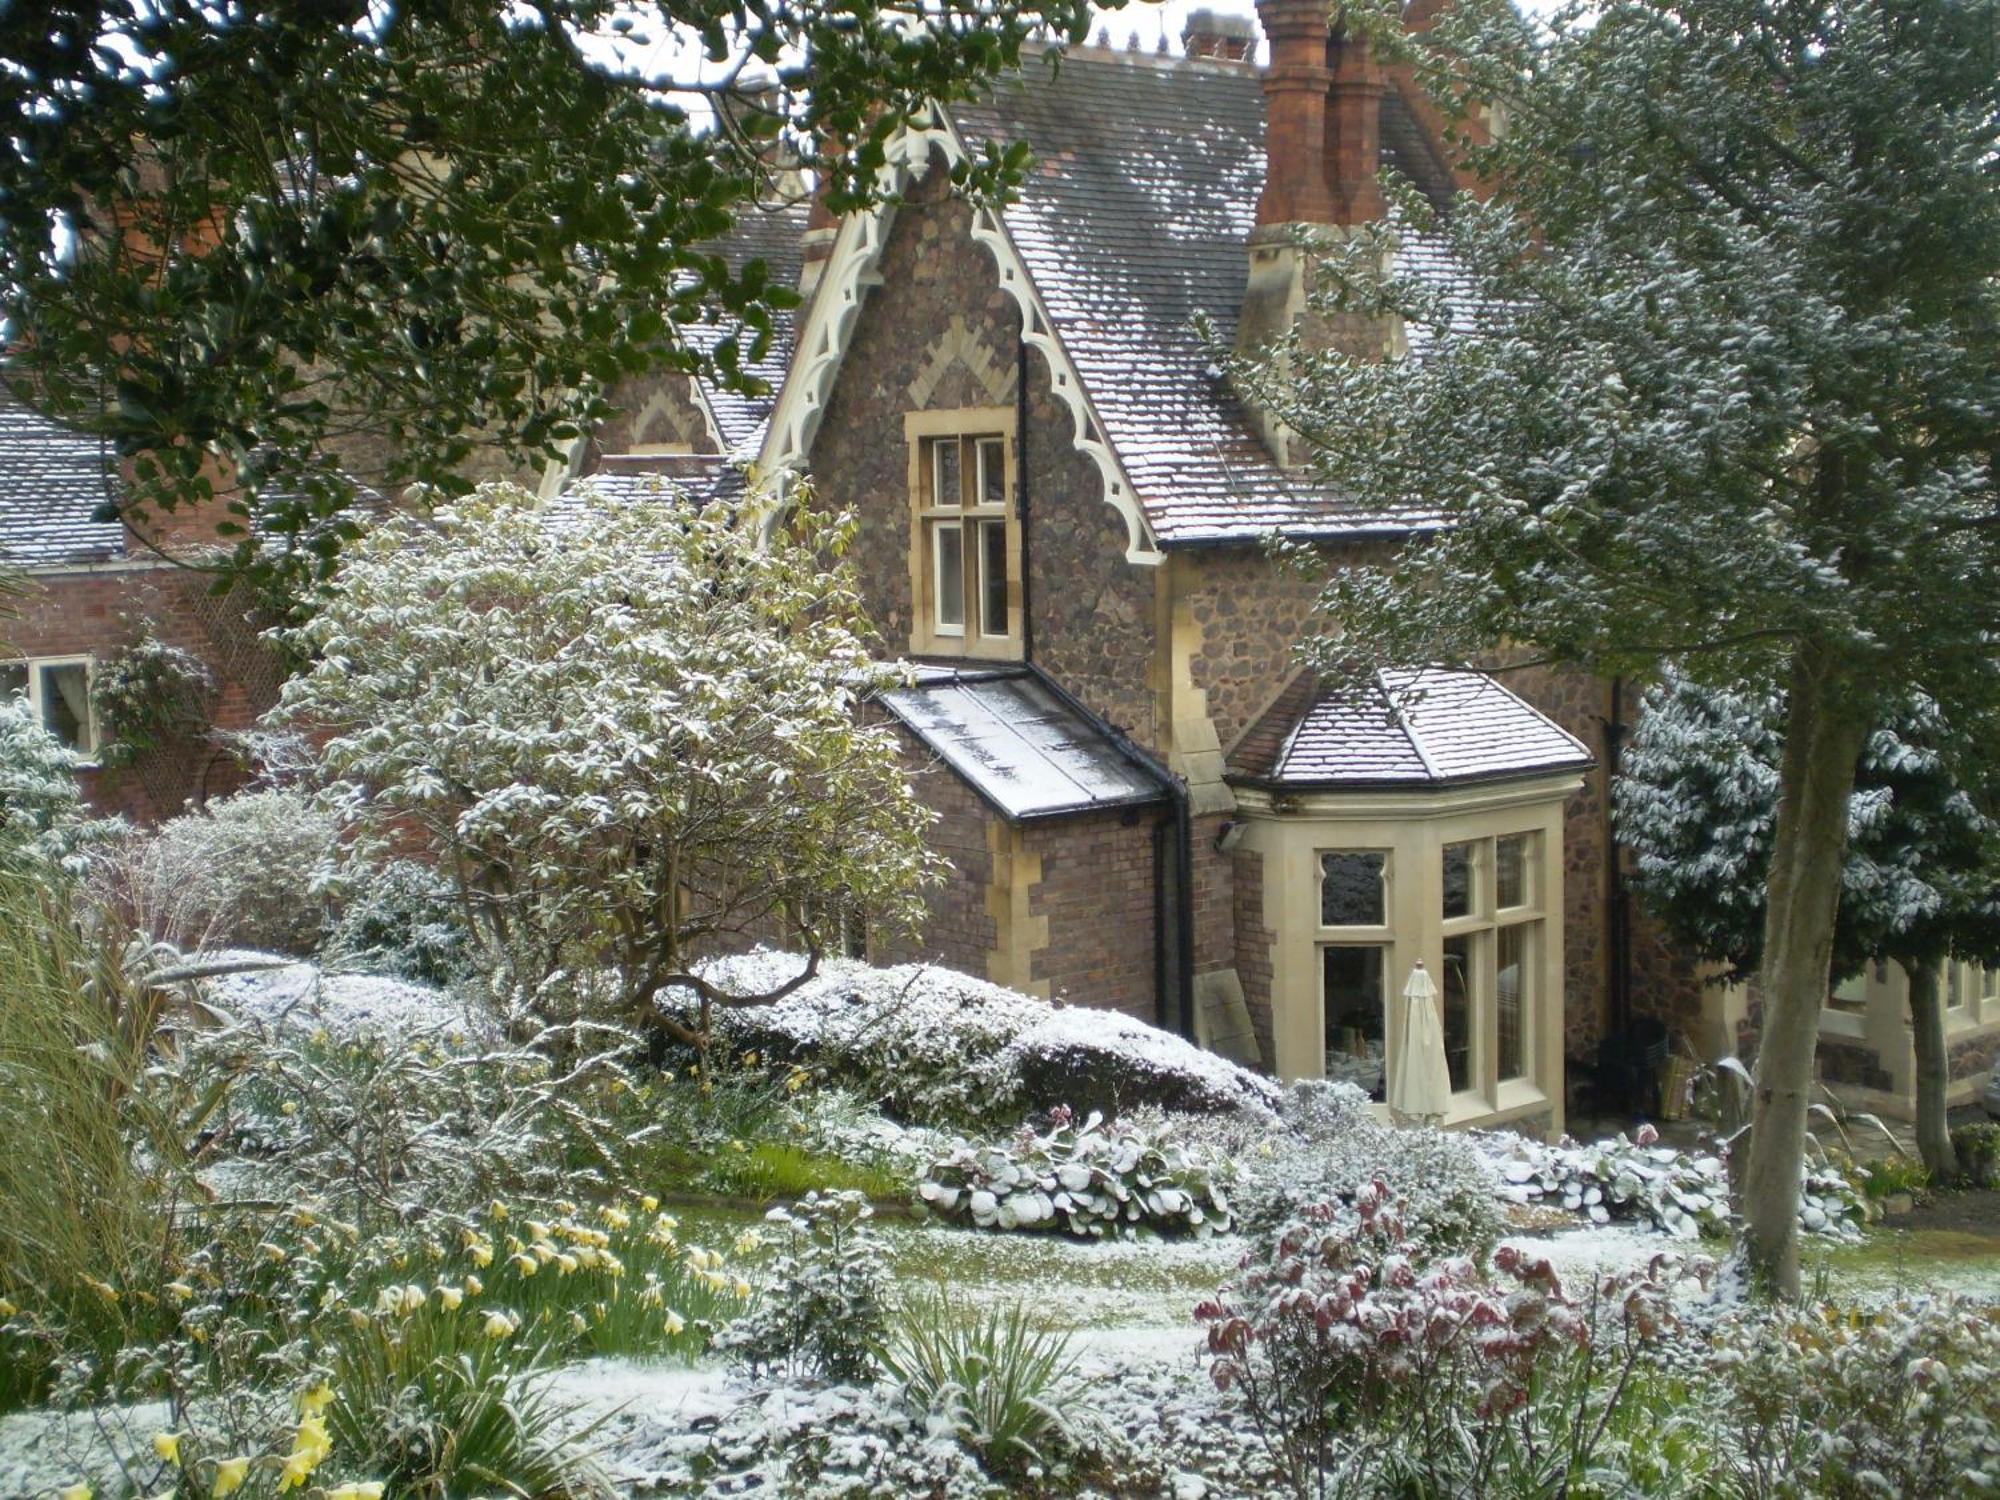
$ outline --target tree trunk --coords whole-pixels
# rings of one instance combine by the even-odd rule
[[[1761,974],[1764,1003],[1746,1164],[1742,1179],[1748,1265],[1761,1291],[1786,1299],[1798,1296],[1798,1222],[1809,1093],[1813,1080],[1819,1017],[1829,990],[1834,929],[1847,836],[1848,806],[1869,721],[1843,685],[1828,653],[1808,642],[1793,657],[1772,862],[1768,878],[1766,929]]]
[[[1939,991],[1939,972],[1935,964],[1907,964],[1915,1066],[1916,1136],[1921,1161],[1939,1182],[1955,1179],[1959,1170],[1947,1123],[1948,1058],[1944,1041],[1943,1012]]]

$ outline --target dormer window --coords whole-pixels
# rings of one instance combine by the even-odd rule
[[[1007,408],[979,408],[954,411],[913,413],[906,416],[906,433],[911,447],[913,624],[910,647],[914,653],[1011,659],[1020,656],[1018,522],[1013,509],[1013,411]]]

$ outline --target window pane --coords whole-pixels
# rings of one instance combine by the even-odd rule
[[[956,522],[934,526],[936,610],[938,629],[962,634],[965,617],[963,549],[962,527]]]
[[[1499,928],[1496,937],[1496,988],[1498,1076],[1501,1081],[1525,1076],[1524,1020],[1532,990],[1533,922]]]
[[[1475,977],[1474,963],[1476,948],[1473,934],[1445,938],[1442,984],[1443,1018],[1446,1054],[1452,1091],[1459,1092],[1471,1087],[1470,1058]]]
[[[1473,845],[1468,842],[1443,846],[1443,892],[1442,915],[1445,919],[1468,916],[1472,913]]]
[[[45,728],[66,747],[73,750],[86,751],[90,748],[88,732],[89,717],[87,668],[81,664],[43,666],[40,670],[40,684],[42,715]]]
[[[1008,597],[1007,528],[1004,520],[987,520],[978,526],[982,633],[988,636],[1005,637],[1008,633]]]
[[[962,504],[960,440],[953,438],[936,441],[932,446],[933,462],[933,506],[955,508]]]
[[[1380,852],[1334,852],[1322,856],[1322,924],[1326,926],[1380,926],[1385,924],[1384,880],[1386,855]]]
[[[0,663],[0,697],[24,697],[28,694],[29,680],[28,667],[22,663]]]
[[[1531,905],[1528,889],[1528,837],[1523,835],[1498,838],[1495,844],[1495,905],[1502,909]]]
[[[979,503],[986,505],[1004,505],[1006,499],[1005,476],[1005,454],[1003,440],[987,439],[979,441]]]
[[[1349,1082],[1367,1091],[1376,1101],[1383,1098],[1384,1083],[1385,985],[1384,949],[1376,946],[1330,946],[1323,949],[1323,1008],[1325,1028],[1325,1072],[1328,1079]]]

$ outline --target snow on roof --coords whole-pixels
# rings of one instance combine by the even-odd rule
[[[1437,520],[1431,508],[1418,503],[1388,511],[1367,509],[1301,473],[1276,466],[1195,327],[1205,317],[1222,347],[1232,346],[1248,275],[1247,244],[1265,171],[1262,75],[1249,67],[1085,51],[1067,56],[1054,74],[1032,68],[1025,83],[950,110],[969,144],[1026,140],[1039,162],[1004,212],[1005,223],[1162,544],[1250,540],[1275,530],[1298,536],[1349,536],[1398,531]],[[1384,158],[1437,200],[1448,194],[1400,97],[1391,92],[1382,103]],[[1449,278],[1450,264],[1438,244],[1406,232],[1402,254],[1424,276]]]
[[[1281,696],[1257,727],[1246,733],[1230,760],[1231,774],[1247,780],[1290,786],[1355,787],[1436,786],[1588,769],[1595,762],[1584,744],[1483,673],[1427,668],[1378,671],[1370,691],[1360,697],[1321,692],[1309,677]]]
[[[124,556],[124,528],[116,519],[99,519],[117,495],[117,470],[110,445],[103,440],[42,417],[0,387],[0,560],[23,568],[107,561]]]
[[[753,452],[759,444],[791,360],[796,320],[790,311],[773,314],[773,337],[762,359],[742,362],[744,371],[766,382],[768,393],[754,396],[727,389],[715,381],[703,381],[702,389],[726,447],[730,452]],[[789,288],[798,286],[809,205],[798,203],[745,207],[730,232],[715,245],[736,274],[753,259],[766,263],[769,284]],[[682,330],[689,343],[707,353],[737,329],[730,319],[716,323],[693,325]]]
[[[988,802],[1013,821],[1163,801],[1168,794],[1158,775],[1116,741],[1109,729],[1060,697],[1028,668],[1013,668],[990,672],[935,671],[919,677],[915,685],[883,692],[884,704]]]
[[[748,489],[744,471],[726,455],[679,454],[608,460],[603,468],[570,482],[550,504],[551,515],[561,521],[576,512],[581,493],[585,488],[616,504],[627,504],[657,499],[666,488],[683,492],[696,504],[741,497]]]

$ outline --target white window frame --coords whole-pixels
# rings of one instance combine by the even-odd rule
[[[1011,408],[968,408],[905,413],[905,437],[910,445],[911,519],[912,653],[1015,661],[1022,650],[1019,519],[1013,512],[1015,415]],[[946,563],[938,537],[948,527],[958,528],[962,617],[950,622],[943,615]],[[998,527],[1006,575],[1003,581],[992,578],[994,556],[988,544],[990,529]],[[945,451],[955,452],[958,489],[950,494]],[[1004,582],[1005,605],[998,611],[989,609],[989,595]],[[989,502],[988,493],[997,480],[997,495]]]
[[[46,711],[42,687],[42,674],[45,669],[81,665],[85,670],[85,690],[84,743],[70,750],[81,765],[96,765],[102,744],[94,706],[95,659],[86,654],[0,658],[0,666],[25,668],[27,678],[26,695],[38,722],[46,726]]]
[[[1466,976],[1470,1009],[1466,1087],[1454,1092],[1461,1098],[1476,1098],[1497,1105],[1508,1085],[1532,1080],[1535,1074],[1537,1010],[1526,981],[1542,972],[1541,946],[1547,939],[1549,915],[1546,896],[1548,856],[1538,830],[1518,830],[1442,839],[1438,847],[1440,882],[1446,850],[1463,845],[1471,846],[1468,912],[1463,916],[1444,918],[1441,901],[1438,913],[1441,940],[1466,937],[1472,964]],[[1522,992],[1516,997],[1520,1013],[1519,1072],[1500,1077],[1498,956],[1500,931],[1509,928],[1524,929]],[[1523,905],[1498,907],[1497,846],[1503,839],[1524,838]],[[1441,951],[1439,977],[1441,1008],[1445,975]]]

